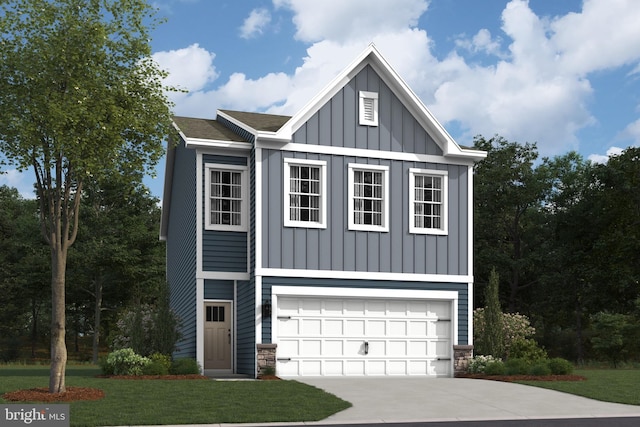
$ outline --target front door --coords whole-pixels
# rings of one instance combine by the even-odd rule
[[[232,369],[231,358],[231,303],[227,302],[207,302],[205,305],[204,350],[204,369]]]

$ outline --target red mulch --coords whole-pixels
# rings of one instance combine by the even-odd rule
[[[282,379],[274,375],[259,375],[258,378],[260,380],[280,380]]]
[[[519,381],[582,381],[586,380],[586,377],[577,375],[551,375],[543,376],[521,375],[496,375],[474,374],[461,374],[456,376],[458,378],[463,378],[482,379],[508,382]]]
[[[42,387],[5,393],[2,398],[8,401],[15,402],[23,402],[27,401],[42,402],[68,402],[77,401],[98,400],[102,399],[105,395],[103,391],[99,389],[79,387],[66,387],[67,392],[61,393],[50,393],[47,387]]]
[[[31,401],[38,402],[70,402],[77,401],[98,400],[102,399],[105,395],[103,391],[99,389],[79,387],[66,387],[66,393],[49,393],[48,388],[42,387],[5,393],[2,397],[8,401],[17,402]],[[192,375],[167,375],[163,376],[157,375],[125,376],[98,376],[98,378],[122,379],[127,380],[147,380],[151,379],[172,380],[193,380],[210,379],[205,376],[194,374]]]

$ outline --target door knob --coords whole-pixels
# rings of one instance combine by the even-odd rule
[[[364,344],[364,354],[367,355],[368,355],[369,349],[369,344],[370,343],[366,342]]]

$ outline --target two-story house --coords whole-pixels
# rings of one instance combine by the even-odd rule
[[[182,321],[182,336],[176,356],[196,357],[206,371],[258,375],[258,368],[275,355],[277,375],[284,377],[307,376],[394,375],[453,376],[455,348],[469,356],[472,346],[472,166],[486,153],[458,145],[372,44],[300,111],[291,117],[219,109],[215,119],[173,118],[180,137],[168,147],[160,238],[167,241],[167,278],[171,288],[171,303]]]

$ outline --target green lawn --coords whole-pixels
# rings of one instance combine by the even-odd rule
[[[636,405],[640,405],[640,387],[637,386],[640,382],[640,370],[634,369],[588,369],[586,370],[576,370],[575,374],[586,377],[587,381],[558,381],[554,382],[540,381],[518,381],[518,383],[556,390],[603,401]]]
[[[99,401],[71,402],[71,426],[170,424],[202,424],[317,421],[351,406],[349,403],[316,388],[294,381],[220,381],[198,380],[120,380],[95,378],[100,370],[94,367],[72,367],[67,368],[67,385],[98,388],[105,392],[105,398]],[[10,391],[48,386],[48,367],[30,367],[0,366],[0,395]],[[1,398],[0,403],[8,403]]]

